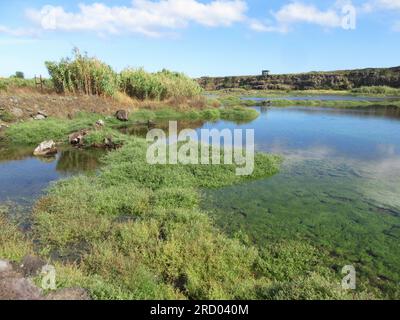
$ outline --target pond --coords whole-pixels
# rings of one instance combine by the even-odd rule
[[[288,95],[265,97],[241,97],[242,100],[261,101],[272,100],[270,101],[277,100],[284,100],[303,101],[307,101],[311,100],[318,101],[384,101],[397,100],[400,98],[395,96],[375,97],[362,96],[350,95],[334,95],[331,94],[327,95]]]
[[[17,218],[22,224],[26,218],[30,218],[26,214],[31,208],[37,198],[41,196],[46,188],[53,182],[77,174],[94,172],[100,166],[100,158],[105,152],[99,149],[91,150],[85,150],[67,147],[63,148],[53,157],[33,157],[33,147],[27,147],[9,148],[5,146],[0,146],[0,206],[4,205],[8,207],[14,215],[21,215]]]
[[[267,179],[211,191],[204,191],[203,206],[213,217],[218,225],[229,234],[244,232],[255,245],[261,246],[278,241],[293,239],[305,240],[329,253],[331,267],[341,270],[344,265],[354,265],[361,279],[388,292],[399,290],[400,275],[400,108],[364,108],[342,109],[307,107],[295,107],[275,108],[256,107],[261,116],[252,122],[239,124],[225,121],[188,123],[180,121],[179,128],[255,129],[256,150],[280,154],[286,158],[279,174]],[[32,157],[32,148],[5,149],[0,147],[0,204],[10,202],[29,207],[51,182],[84,172],[94,172],[100,166],[99,158],[104,154],[102,150],[83,150],[68,148],[61,150],[55,158],[41,159]],[[123,128],[124,132],[142,136],[148,128]]]
[[[354,265],[361,276],[368,279],[374,286],[382,287],[389,291],[398,289],[400,276],[400,109],[390,108],[368,109],[341,109],[298,107],[281,108],[258,108],[262,115],[252,123],[237,125],[228,122],[208,123],[204,127],[217,129],[230,128],[255,129],[256,150],[282,154],[286,160],[280,173],[268,179],[205,193],[204,204],[220,226],[229,233],[244,231],[256,245],[262,246],[271,242],[293,239],[304,239],[327,250],[332,258],[331,264],[339,270],[345,265]]]

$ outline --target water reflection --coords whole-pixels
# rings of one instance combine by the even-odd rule
[[[124,126],[119,129],[123,134],[133,135],[141,137],[146,137],[148,131],[154,128],[160,129],[164,131],[168,136],[169,130],[169,120],[160,120],[150,123],[139,123],[134,125]],[[194,120],[196,121],[188,120],[178,120],[177,123],[178,132],[185,129],[195,129],[200,128],[207,122],[202,120]]]
[[[226,122],[205,125],[205,127],[255,129],[256,150],[284,154],[286,161],[280,173],[269,179],[205,193],[203,206],[213,215],[220,227],[230,233],[244,230],[255,243],[262,246],[272,242],[296,238],[305,239],[328,250],[334,256],[332,263],[337,265],[354,264],[360,272],[360,281],[368,281],[384,290],[393,290],[400,281],[400,197],[400,123],[399,110],[391,108],[341,109],[289,107],[263,109],[259,118],[248,125],[233,125]]]
[[[99,149],[93,150],[83,150],[72,148],[67,148],[61,149],[55,157],[32,157],[32,147],[7,148],[3,145],[0,149],[0,202],[5,201],[12,201],[23,204],[31,204],[36,198],[40,196],[45,188],[52,182],[76,174],[88,172],[96,170],[100,164],[100,159],[105,151]]]

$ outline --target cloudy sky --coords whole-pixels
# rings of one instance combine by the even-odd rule
[[[0,0],[0,76],[7,76],[18,70],[24,71],[27,75],[46,74],[43,62],[47,60],[56,60],[71,53],[74,45],[102,59],[118,70],[127,66],[142,67],[150,71],[166,68],[185,72],[192,76],[258,74],[264,68],[276,73],[311,71],[400,65],[400,0],[280,0],[99,0],[95,1],[83,0]]]

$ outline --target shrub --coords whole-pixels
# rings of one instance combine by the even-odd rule
[[[0,120],[4,121],[5,122],[12,122],[17,118],[14,115],[7,111],[0,111]]]
[[[176,99],[187,99],[196,97],[201,94],[202,90],[200,86],[196,82],[185,75],[180,73],[171,72],[166,70],[156,73],[149,73],[141,69],[133,69],[129,68],[124,70],[120,74],[120,89],[130,97],[142,100],[148,99],[163,100],[171,98]]]
[[[23,72],[19,71],[17,71],[13,77],[20,79],[24,79],[25,77]]]
[[[118,85],[117,76],[110,66],[93,57],[88,57],[87,54],[83,55],[80,53],[78,49],[74,49],[74,59],[67,58],[61,59],[60,63],[54,62],[47,62],[45,63],[56,91],[60,93],[66,92],[70,93],[92,95],[114,96],[118,89]]]

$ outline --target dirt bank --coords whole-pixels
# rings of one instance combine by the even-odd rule
[[[51,94],[30,93],[0,93],[0,121],[7,122],[11,122],[19,120],[25,120],[43,114],[54,117],[65,117],[72,116],[78,112],[93,112],[105,114],[112,114],[121,109],[129,110],[135,108],[135,101],[119,101],[115,99],[95,96],[75,96]]]

